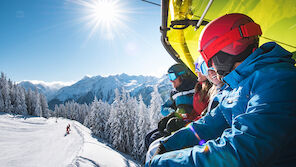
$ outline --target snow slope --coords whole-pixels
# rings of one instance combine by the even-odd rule
[[[0,112],[0,166],[11,167],[70,167],[74,166],[83,167],[87,167],[98,166],[103,167],[140,166],[137,162],[135,162],[129,157],[112,149],[105,144],[101,142],[97,138],[92,136],[90,130],[79,123],[78,122],[61,118],[58,119],[54,118],[47,119],[38,117],[27,117],[19,115],[12,115]],[[68,123],[71,125],[71,131],[69,135],[65,135],[66,127]]]

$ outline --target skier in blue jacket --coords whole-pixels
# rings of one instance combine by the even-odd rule
[[[295,166],[296,162],[296,74],[295,61],[291,58],[292,54],[273,42],[266,43],[258,48],[258,37],[261,33],[260,26],[247,16],[242,14],[228,14],[214,20],[204,28],[199,41],[200,52],[207,64],[214,67],[225,83],[226,87],[216,97],[219,101],[219,105],[198,121],[194,122],[161,141],[158,152],[151,161],[146,162],[146,166],[186,166],[209,167],[217,166],[246,167],[254,166],[263,167],[286,167]]]

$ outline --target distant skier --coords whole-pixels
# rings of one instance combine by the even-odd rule
[[[69,134],[71,130],[70,128],[70,124],[68,124],[66,128],[66,134]]]

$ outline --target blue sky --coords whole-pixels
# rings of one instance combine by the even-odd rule
[[[102,17],[103,13],[93,11],[85,2],[92,4],[104,0],[0,0],[0,18],[1,22],[0,33],[0,71],[5,73],[8,77],[14,81],[31,80],[40,80],[48,82],[58,81],[67,82],[80,80],[86,75],[94,76],[99,75],[104,76],[125,73],[131,75],[145,75],[160,76],[166,72],[170,65],[174,64],[174,61],[165,50],[160,41],[160,35],[159,28],[161,21],[161,10],[159,6],[152,5],[139,0],[112,0],[116,7],[108,20],[115,19],[111,23],[110,27],[106,29],[106,16]],[[100,22],[95,22],[94,18],[104,20]],[[160,4],[160,0],[151,1]],[[114,13],[120,13],[116,16]],[[97,28],[93,25],[97,24]]]

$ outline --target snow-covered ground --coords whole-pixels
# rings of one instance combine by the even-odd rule
[[[7,167],[71,167],[75,166],[82,167],[103,167],[107,166],[114,167],[121,167],[126,166],[130,167],[135,166],[140,166],[140,164],[134,161],[129,157],[112,149],[105,144],[101,142],[97,138],[92,136],[90,130],[79,123],[78,122],[61,118],[58,119],[54,118],[47,119],[38,117],[26,117],[19,115],[12,115],[0,112],[0,166]],[[66,127],[69,123],[71,127],[70,135],[66,135]]]

